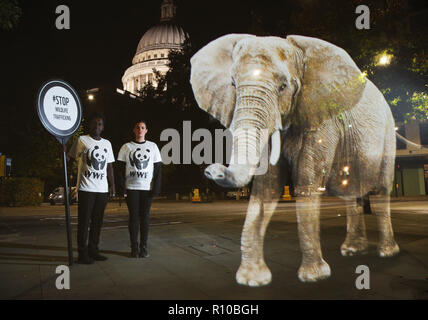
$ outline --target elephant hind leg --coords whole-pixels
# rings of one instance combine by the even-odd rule
[[[366,230],[363,212],[362,203],[357,201],[355,197],[346,200],[347,228],[347,233],[346,238],[344,242],[341,247],[341,254],[344,256],[352,256],[358,254],[362,254],[367,253],[368,243],[366,234]]]
[[[375,196],[371,196],[370,199],[371,207],[377,218],[378,225],[379,231],[379,239],[378,252],[379,256],[384,257],[390,257],[396,255],[399,251],[399,247],[395,241],[392,227],[390,209],[390,197],[387,192],[383,192],[380,194]]]
[[[390,257],[395,255],[399,252],[399,248],[395,241],[392,227],[390,209],[390,191],[392,188],[392,184],[394,172],[394,167],[395,159],[393,151],[395,147],[395,134],[391,134],[392,139],[385,138],[384,153],[384,157],[382,163],[380,180],[382,184],[381,185],[379,194],[370,197],[371,208],[377,218],[379,233],[379,237],[378,254],[382,257]],[[391,132],[394,129],[390,128]]]

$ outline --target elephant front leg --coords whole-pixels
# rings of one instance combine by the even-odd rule
[[[241,264],[236,274],[236,281],[240,284],[254,287],[266,285],[270,283],[272,278],[271,273],[264,260],[263,243],[266,230],[277,204],[277,199],[263,199],[263,188],[262,177],[255,177],[253,188],[249,204],[241,238]]]
[[[356,198],[346,200],[347,228],[347,233],[346,238],[344,242],[341,247],[341,254],[344,256],[352,256],[361,253],[366,253],[368,246],[364,217],[362,210],[362,205],[356,201]]]
[[[308,196],[298,197],[296,201],[296,206],[299,238],[302,255],[302,260],[301,265],[298,271],[298,277],[303,282],[314,282],[329,277],[331,273],[329,265],[323,260],[320,244],[320,221],[319,219],[320,199],[319,195],[312,195]]]

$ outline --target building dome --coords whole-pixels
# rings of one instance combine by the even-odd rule
[[[149,29],[142,37],[137,47],[136,56],[146,51],[156,49],[180,49],[186,37],[184,30],[180,26],[170,23],[162,23]]]
[[[144,33],[138,44],[135,56],[132,61],[132,66],[126,70],[122,80],[124,90],[137,94],[149,81],[153,86],[157,86],[153,69],[164,75],[169,70],[168,63],[168,55],[171,50],[179,50],[182,46],[187,36],[184,30],[179,26],[174,23],[174,19],[176,12],[176,7],[172,0],[163,0],[161,7],[161,16],[160,23],[154,26]]]

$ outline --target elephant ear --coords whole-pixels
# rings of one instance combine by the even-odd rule
[[[230,70],[233,62],[232,57],[232,53],[235,46],[242,39],[253,36],[246,34],[231,34],[219,38],[211,42],[197,52],[191,59],[191,78],[190,80],[196,100],[200,108],[207,112],[220,121],[225,127],[229,127],[231,120],[232,120],[236,96],[235,89],[232,84],[231,75]]]
[[[287,41],[297,48],[296,59],[301,61],[303,71],[300,92],[297,102],[295,112],[295,121],[298,121],[301,125],[313,128],[317,127],[326,120],[337,116],[350,109],[357,104],[363,93],[366,83],[366,79],[350,56],[342,49],[330,43],[319,39],[308,37],[292,35],[287,37]]]

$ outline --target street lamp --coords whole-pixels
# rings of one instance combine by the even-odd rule
[[[389,65],[391,62],[391,58],[392,60],[393,55],[384,53],[380,56],[378,61],[378,65],[385,66]]]
[[[89,101],[91,101],[95,100],[95,94],[96,94],[101,90],[98,88],[91,88],[93,89],[86,90],[87,97]]]

